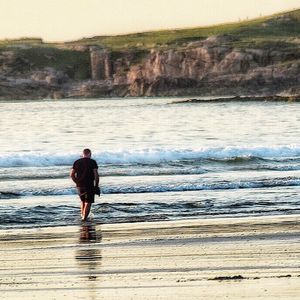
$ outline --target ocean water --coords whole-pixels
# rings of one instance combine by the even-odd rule
[[[73,161],[79,157],[83,148],[89,147],[99,166],[102,195],[93,206],[92,215],[96,223],[144,222],[175,219],[236,217],[300,213],[300,103],[243,102],[201,103],[177,103],[178,98],[142,99],[10,101],[0,102],[0,229],[71,225],[80,223],[79,200],[69,174]]]

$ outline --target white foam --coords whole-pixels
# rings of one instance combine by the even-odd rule
[[[103,186],[101,189],[102,194],[124,194],[147,193],[179,192],[209,190],[224,190],[241,189],[264,188],[288,186],[300,186],[300,179],[298,178],[282,177],[284,178],[277,178],[245,180],[236,180],[229,182],[225,181],[196,183],[194,182],[176,183],[178,184],[170,183],[147,185],[142,184],[140,185],[135,184],[133,185],[113,185]],[[53,189],[33,189],[14,191],[19,196],[48,196],[71,195],[76,195],[77,193],[76,188],[63,188],[59,189],[55,188]],[[11,195],[3,195],[3,198],[13,198],[17,197],[13,194]],[[1,200],[1,193],[0,198]]]
[[[93,157],[100,164],[154,164],[166,162],[171,162],[183,160],[219,159],[226,159],[254,157],[263,158],[273,158],[277,159],[284,158],[293,158],[300,157],[300,145],[287,145],[285,146],[253,147],[219,147],[191,149],[169,149],[165,148],[159,149],[156,148],[152,149],[129,150],[94,152]],[[80,156],[75,153],[60,154],[54,153],[29,153],[6,154],[0,155],[0,167],[39,167],[54,166],[71,165]]]
[[[0,167],[33,167],[54,166],[67,165],[71,164],[74,160],[78,158],[78,155],[74,154],[66,154],[60,155],[62,154],[40,153],[33,153],[35,152],[30,153],[26,152],[27,153],[5,154],[0,156]]]
[[[296,178],[279,178],[277,179],[256,180],[252,180],[225,182],[221,182],[199,183],[201,184],[193,183],[171,184],[170,183],[164,184],[153,185],[145,186],[125,186],[103,187],[101,192],[104,194],[115,194],[148,193],[176,192],[196,191],[207,190],[225,190],[240,189],[263,188],[275,187],[290,186],[300,186],[300,179]]]

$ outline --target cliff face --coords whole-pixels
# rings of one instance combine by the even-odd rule
[[[184,47],[178,49],[152,50],[148,53],[146,52],[137,60],[137,54],[129,51],[124,51],[116,54],[98,46],[88,46],[73,50],[79,55],[86,55],[88,59],[86,76],[82,78],[76,78],[76,59],[68,65],[61,67],[44,67],[39,69],[28,58],[20,57],[16,50],[2,51],[0,58],[0,97],[4,99],[83,97],[130,96],[150,96],[201,95],[229,95],[291,93],[299,93],[300,79],[300,46],[299,41],[293,41],[293,47],[284,49],[238,48],[233,46],[234,37],[230,36],[221,36],[217,37],[210,37],[204,40],[190,43]]]
[[[90,53],[91,69],[91,79],[94,80],[100,80],[111,79],[112,73],[112,62],[110,58],[110,54],[106,49],[102,49],[98,47],[92,45],[89,49]]]
[[[282,92],[289,90],[298,90],[300,82],[300,45],[295,49],[289,51],[285,50],[259,49],[252,48],[240,49],[231,47],[227,40],[231,37],[211,37],[206,40],[189,44],[187,48],[182,50],[152,51],[148,58],[143,64],[131,67],[127,75],[127,79],[129,86],[129,94],[133,96],[176,95],[193,94],[216,94],[220,95],[229,94],[272,94]]]

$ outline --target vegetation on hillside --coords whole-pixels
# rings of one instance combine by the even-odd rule
[[[134,48],[152,48],[166,45],[171,46],[180,46],[193,41],[207,38],[208,36],[217,35],[225,35],[223,34],[233,35],[241,41],[246,41],[250,39],[271,40],[279,40],[290,38],[300,37],[300,9],[291,12],[278,14],[272,16],[251,20],[234,23],[224,24],[206,27],[201,27],[185,29],[156,31],[114,36],[103,36],[84,39],[70,43],[68,44],[96,44],[103,45],[111,49]]]
[[[67,49],[62,49],[48,46],[44,45],[35,45],[31,47],[12,48],[10,47],[6,47],[6,50],[13,50],[15,53],[17,58],[15,62],[14,61],[15,69],[20,73],[26,73],[30,71],[40,70],[49,67],[62,71],[67,74],[71,78],[77,80],[81,80],[90,78],[90,58],[88,52],[84,52]]]
[[[222,24],[206,27],[200,27],[183,29],[165,30],[137,33],[112,36],[98,36],[90,38],[85,38],[77,41],[62,43],[43,43],[41,39],[37,38],[25,38],[17,40],[6,40],[0,41],[0,47],[6,47],[17,46],[21,44],[30,44],[34,46],[59,47],[77,45],[101,45],[115,51],[123,49],[148,49],[156,47],[171,46],[181,46],[193,41],[203,39],[213,35],[225,35],[223,34],[233,35],[239,39],[241,44],[250,40],[271,41],[279,41],[283,39],[300,37],[300,9],[292,11],[278,14],[266,17],[234,23]]]
[[[192,28],[173,30],[165,30],[130,34],[113,36],[101,36],[82,39],[77,41],[62,43],[45,43],[39,38],[26,38],[11,40],[4,40],[0,41],[0,59],[1,57],[1,52],[9,50],[17,54],[16,68],[20,73],[51,67],[64,72],[71,78],[79,80],[90,78],[90,59],[88,51],[79,51],[74,47],[89,45],[97,45],[105,47],[111,50],[110,54],[113,61],[126,57],[133,64],[140,63],[149,53],[150,49],[155,48],[161,49],[186,47],[190,42],[202,40],[210,36],[223,35],[231,35],[235,39],[229,40],[230,46],[241,48],[272,49],[277,50],[286,50],[290,52],[296,49],[298,54],[300,33],[300,9],[293,11],[241,22],[217,25],[213,26]]]

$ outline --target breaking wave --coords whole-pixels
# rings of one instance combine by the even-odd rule
[[[189,161],[206,160],[236,161],[243,160],[250,160],[254,158],[263,159],[275,159],[300,158],[300,145],[289,145],[285,146],[255,147],[212,147],[193,149],[151,149],[110,151],[94,152],[93,156],[99,164],[112,164],[116,165],[137,164],[155,164],[191,160]],[[0,167],[39,167],[62,166],[70,165],[78,158],[78,154],[72,153],[62,154],[40,153],[18,153],[10,154],[0,155]]]
[[[148,193],[180,192],[190,191],[213,190],[251,189],[256,188],[266,188],[289,186],[300,186],[300,178],[294,177],[287,177],[285,178],[279,178],[257,179],[249,180],[227,181],[218,181],[203,183],[188,182],[180,183],[145,184],[136,184],[132,185],[128,184],[116,185],[108,185],[101,188],[102,194],[125,194]],[[76,188],[42,188],[40,189],[25,189],[12,192],[8,191],[0,191],[0,199],[17,198],[27,196],[43,196],[66,195],[74,195],[77,193]]]

